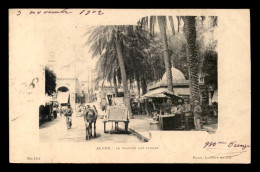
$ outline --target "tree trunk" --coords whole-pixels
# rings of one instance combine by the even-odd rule
[[[148,16],[146,16],[145,19],[145,30],[148,30]]]
[[[153,18],[155,17],[151,16],[150,17],[150,34],[152,37],[153,33],[154,22]]]
[[[141,81],[142,89],[142,95],[146,94],[147,92],[147,87],[146,80],[142,77]]]
[[[178,25],[178,32],[179,34],[180,22],[181,18],[178,16],[177,15]]]
[[[166,73],[167,80],[168,90],[173,92],[172,74],[171,67],[171,63],[168,51],[168,47],[166,31],[166,17],[164,16],[159,16],[157,17],[160,30],[161,35],[161,39],[163,47],[164,54],[164,58]]]
[[[156,21],[156,16],[153,16],[153,29],[152,33],[154,36],[154,28]]]
[[[138,93],[138,97],[139,99],[141,95],[140,94],[140,79],[141,78],[137,77],[137,85]]]
[[[173,21],[173,17],[172,16],[168,16],[168,17],[170,24],[172,32],[173,40],[175,35],[175,30]],[[174,60],[175,56],[174,52],[172,55],[172,59],[171,63],[172,67],[175,67],[176,69],[177,65],[175,65]],[[178,61],[178,59],[175,60]]]
[[[123,86],[124,92],[124,98],[125,104],[128,109],[130,114],[130,118],[132,118],[131,106],[130,101],[130,96],[129,92],[127,79],[125,67],[124,62],[122,51],[121,43],[119,37],[119,35],[117,35],[116,42],[116,47],[119,63],[120,68],[121,72]]]
[[[198,62],[196,48],[196,38],[195,17],[191,16],[186,16],[188,17],[184,17],[184,21],[185,25],[184,24],[185,29],[184,29],[187,42],[187,54],[189,73],[190,87],[191,103],[194,104],[194,101],[197,100],[199,101],[200,97],[199,87],[198,76]]]
[[[168,16],[169,19],[172,32],[173,37],[175,35],[175,31],[174,27],[173,18],[172,16]]]
[[[118,97],[118,90],[116,76],[116,71],[114,71],[114,72],[113,76],[114,74],[113,78],[113,82],[115,94],[115,97]]]

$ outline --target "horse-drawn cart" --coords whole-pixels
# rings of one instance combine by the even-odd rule
[[[129,118],[129,112],[125,105],[120,103],[121,104],[111,105],[113,106],[108,106],[107,112],[104,119],[104,133],[107,133],[106,128],[106,123],[109,122],[115,122],[115,129],[118,130],[118,122],[124,122],[125,124],[125,130],[126,134],[128,130]]]

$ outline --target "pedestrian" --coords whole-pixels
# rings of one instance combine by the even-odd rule
[[[171,113],[174,114],[174,115],[178,113],[178,109],[176,105],[174,103],[171,108]]]
[[[201,116],[202,110],[200,104],[199,106],[199,102],[200,101],[196,100],[194,102],[193,114],[194,112],[194,121],[195,129],[197,130],[201,130]]]
[[[65,113],[66,119],[67,130],[68,129],[70,129],[72,125],[72,116],[73,110],[70,104],[68,104],[68,107]]]
[[[183,115],[181,114],[183,114],[183,110],[184,110],[182,105],[180,104],[178,104],[177,107],[177,114]]]
[[[191,106],[188,100],[189,99],[185,99],[184,104],[184,111],[185,125],[185,129],[188,130],[189,130],[189,119],[191,116]]]

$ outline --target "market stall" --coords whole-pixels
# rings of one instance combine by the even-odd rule
[[[153,113],[153,119],[158,121],[159,128],[162,130],[178,130],[182,128],[182,117],[177,111],[175,112],[171,109],[175,106],[177,110],[177,105],[179,105],[183,103],[183,99],[167,89],[168,88],[159,88],[148,92],[148,93],[142,96],[142,98],[151,100],[151,101],[153,105],[153,111],[156,113]],[[154,125],[154,122],[151,123]]]

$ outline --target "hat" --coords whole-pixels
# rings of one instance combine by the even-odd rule
[[[197,100],[193,101],[198,103],[200,101]]]

